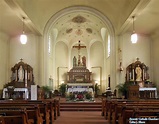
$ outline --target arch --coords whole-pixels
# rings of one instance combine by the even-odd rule
[[[82,12],[80,11],[85,12],[91,14],[97,17],[101,20],[102,20],[102,21],[106,27],[106,28],[110,35],[111,45],[111,55],[110,59],[111,63],[111,75],[112,77],[116,77],[115,71],[116,69],[116,57],[115,59],[116,55],[116,44],[114,40],[114,35],[115,37],[114,30],[113,26],[108,18],[103,14],[97,10],[93,8],[84,6],[73,6],[71,7],[65,8],[61,10],[54,15],[49,19],[47,23],[44,30],[44,40],[43,44],[44,48],[44,60],[43,64],[44,62],[43,68],[44,66],[44,82],[46,82],[49,77],[48,76],[48,71],[47,73],[48,69],[47,68],[48,62],[47,58],[48,58],[47,50],[48,46],[47,42],[48,36],[48,34],[51,30],[52,26],[56,21],[57,20],[61,17],[67,14],[75,12]],[[112,78],[111,82],[116,82],[116,78]]]

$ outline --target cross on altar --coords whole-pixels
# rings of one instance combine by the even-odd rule
[[[81,61],[80,50],[82,48],[86,48],[86,46],[81,46],[80,41],[79,39],[79,43],[78,46],[73,46],[73,48],[77,48],[78,50],[78,67],[81,63]]]
[[[21,63],[23,59],[21,57],[20,61],[21,59]]]

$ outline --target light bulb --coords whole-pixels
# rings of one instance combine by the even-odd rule
[[[23,44],[26,44],[27,40],[27,36],[25,34],[21,34],[20,38],[20,42]]]
[[[131,42],[133,43],[137,43],[138,38],[136,33],[133,33],[131,36]]]

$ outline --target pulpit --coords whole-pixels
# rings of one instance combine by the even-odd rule
[[[139,98],[139,85],[132,85],[128,87],[128,99],[133,100],[138,100]]]

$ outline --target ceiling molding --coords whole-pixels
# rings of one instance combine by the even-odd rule
[[[4,0],[9,7],[14,11],[18,18],[19,17],[23,22],[23,17],[25,17],[25,24],[30,30],[38,35],[42,35],[42,31],[39,30],[41,29],[37,29],[37,28],[34,24],[30,19],[28,16],[18,4],[18,3],[14,1],[16,0]]]
[[[135,16],[135,19],[139,16],[143,9],[149,4],[151,0],[140,0],[138,4],[136,6],[132,12],[131,14],[130,12],[130,14],[119,30],[117,33],[118,35],[122,34],[126,31],[128,30],[128,27],[129,29],[132,24],[132,16]]]

